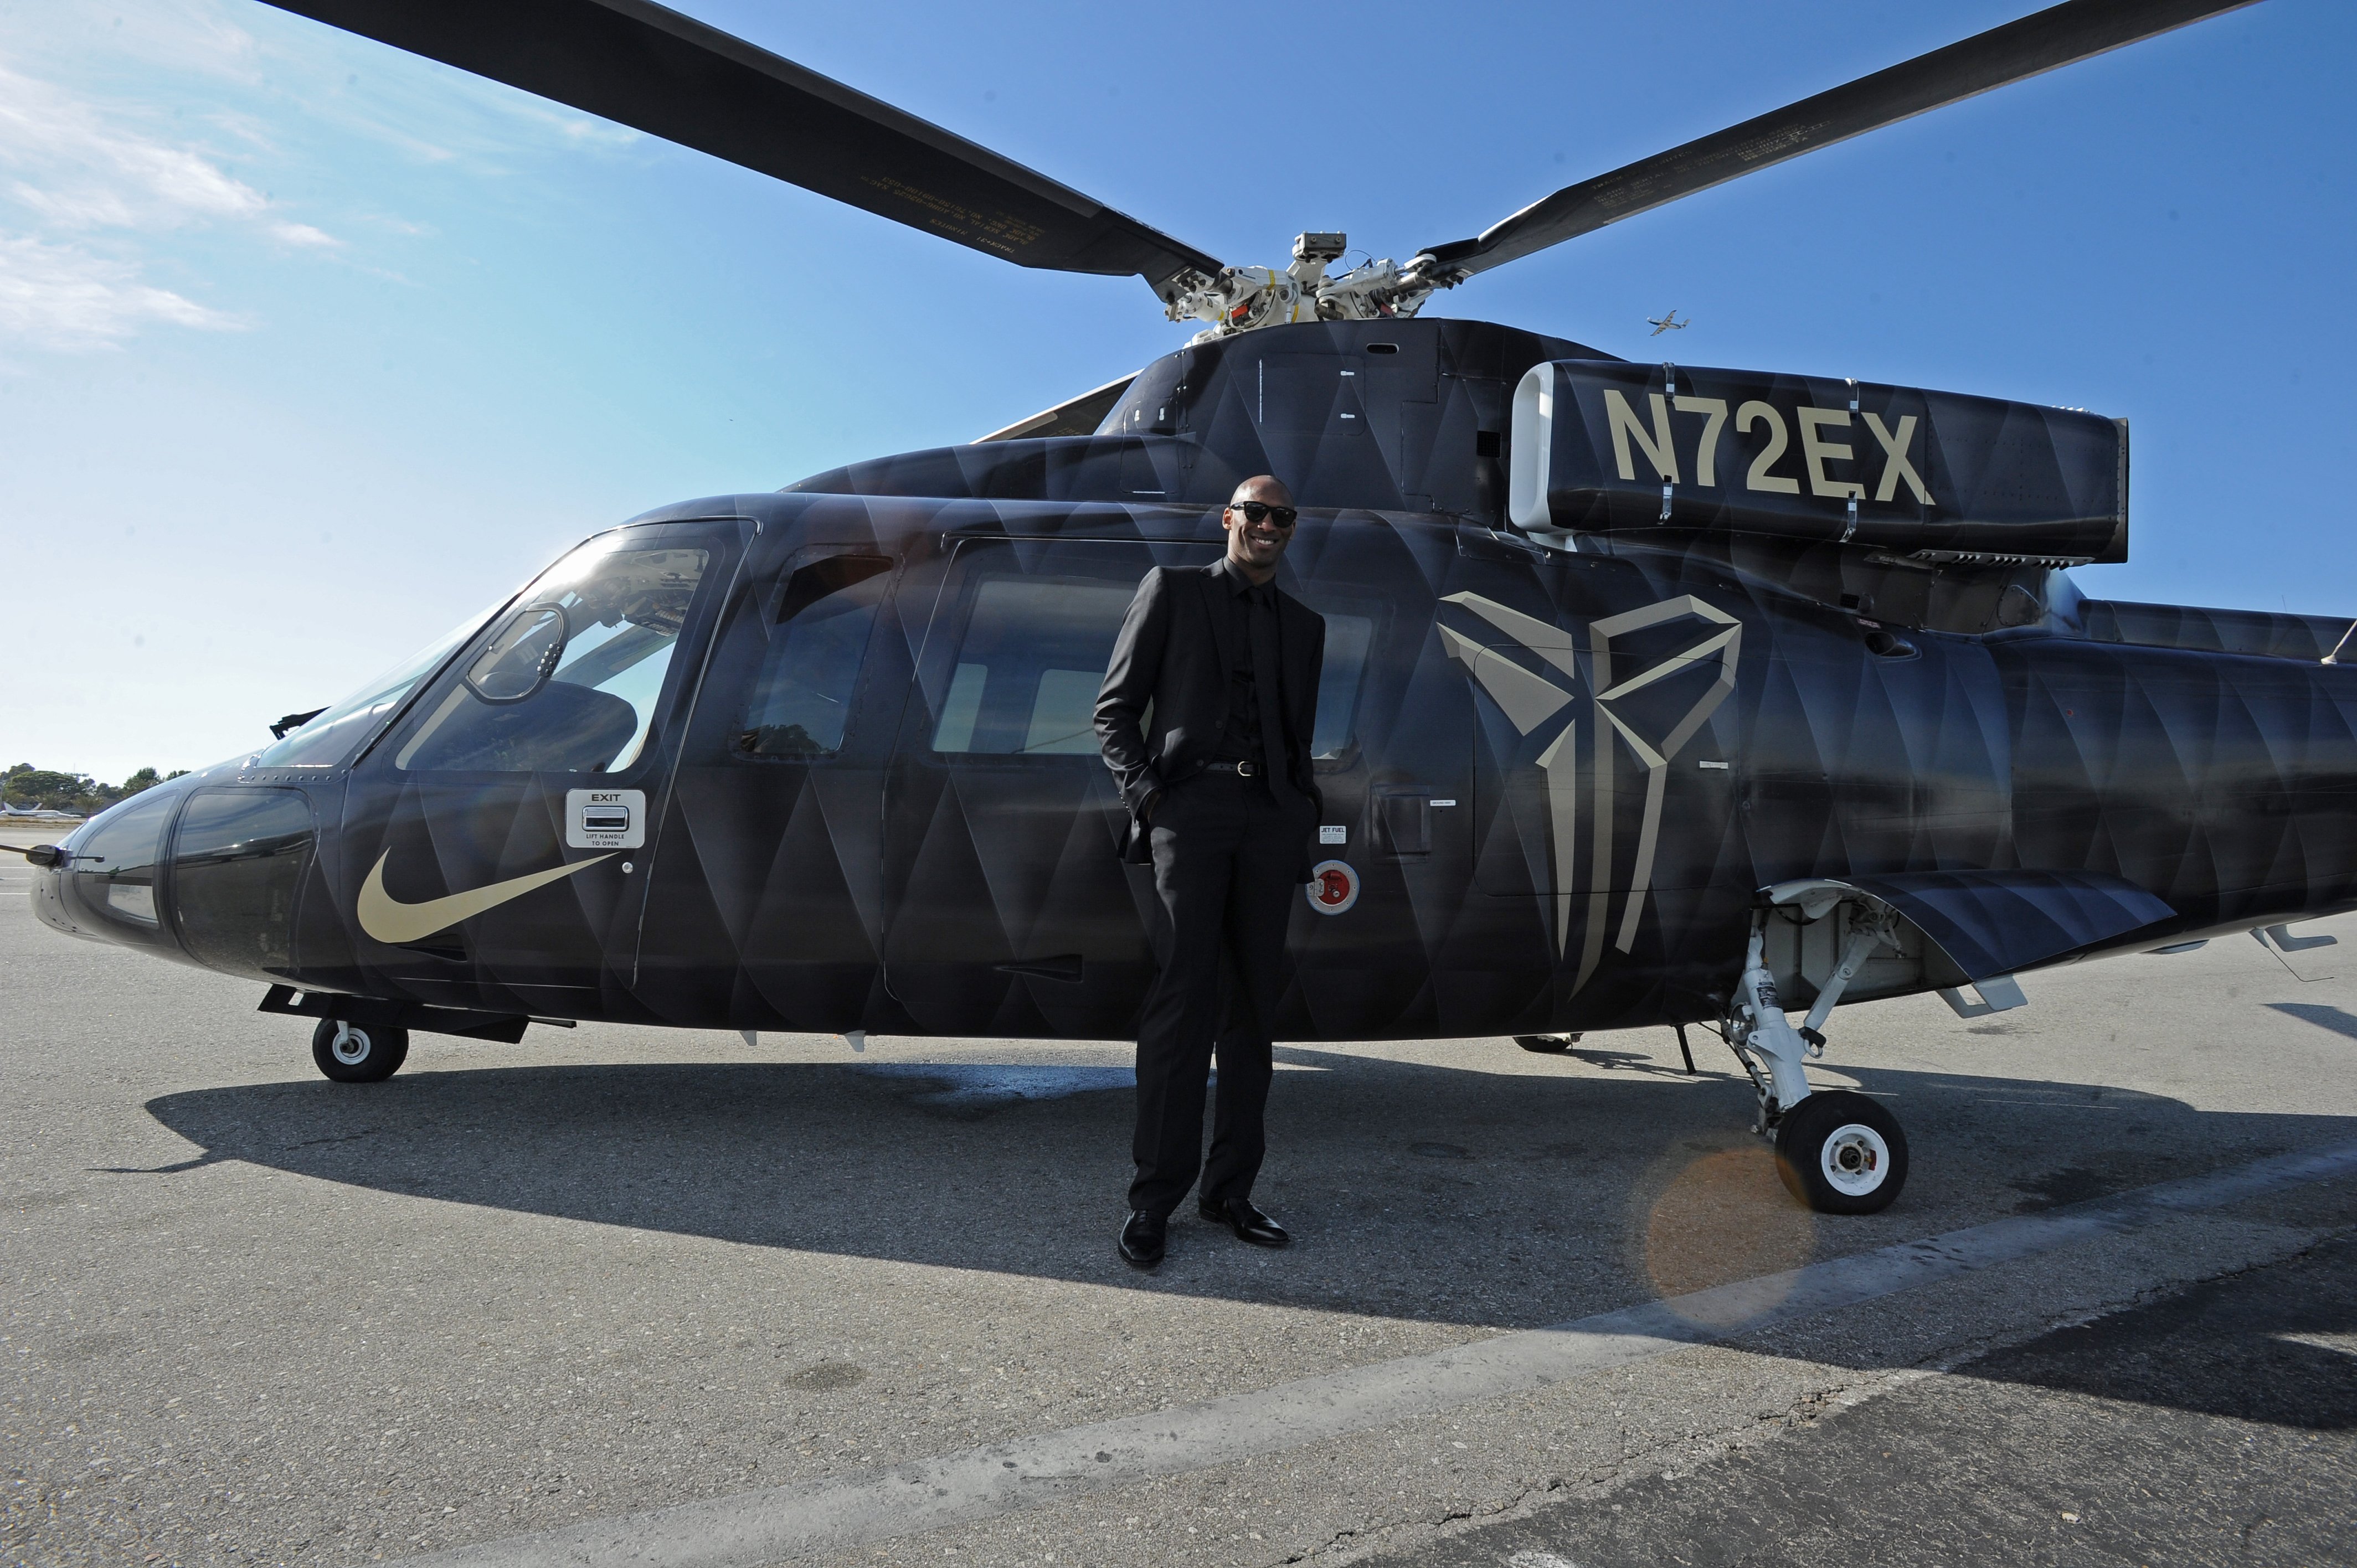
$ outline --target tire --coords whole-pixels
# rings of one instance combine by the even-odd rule
[[[1777,1169],[1787,1189],[1810,1208],[1823,1213],[1857,1215],[1879,1212],[1898,1197],[1909,1174],[1907,1142],[1896,1118],[1877,1101],[1852,1091],[1834,1090],[1812,1094],[1783,1117],[1777,1131]]]
[[[406,1029],[344,1025],[340,1020],[326,1019],[316,1026],[311,1043],[315,1062],[324,1077],[340,1083],[377,1082],[391,1078],[405,1061],[409,1042]],[[338,1048],[339,1036],[346,1031],[343,1047]]]
[[[1513,1037],[1515,1045],[1527,1051],[1539,1054],[1564,1054],[1582,1036],[1578,1034],[1551,1034],[1547,1035],[1520,1035]]]

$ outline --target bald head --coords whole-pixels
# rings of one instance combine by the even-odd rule
[[[1289,489],[1273,476],[1265,474],[1247,478],[1240,482],[1232,494],[1231,505],[1256,499],[1266,504],[1290,506],[1294,504]]]

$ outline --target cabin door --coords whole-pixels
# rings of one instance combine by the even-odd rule
[[[908,682],[909,660],[894,613],[899,563],[882,547],[863,539],[827,543],[791,534],[759,541],[721,620],[686,729],[652,864],[633,988],[640,1002],[662,1019],[704,1026],[835,1033],[861,1027],[877,980],[878,789]]]
[[[1124,617],[1140,581],[1156,565],[1206,564],[1218,557],[1215,545],[1130,542],[972,538],[954,541],[924,635],[885,783],[883,854],[886,987],[927,1033],[1104,1038],[1125,1036],[1155,968],[1148,931],[1158,912],[1146,869],[1124,866],[1118,854],[1126,819],[1093,733],[1093,705]]]
[[[433,1003],[568,1017],[603,1015],[627,981],[677,740],[716,609],[734,576],[748,523],[723,519],[623,528],[597,537],[565,557],[484,627],[354,768],[338,843],[337,882],[357,930],[361,978]]]

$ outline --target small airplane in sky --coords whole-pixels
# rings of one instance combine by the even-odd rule
[[[1683,329],[1691,325],[1691,320],[1678,321],[1674,308],[1662,318],[1648,318],[1648,324],[1655,329],[1650,336],[1660,336],[1663,332],[1673,329]]]

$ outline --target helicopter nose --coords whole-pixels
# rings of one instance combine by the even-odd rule
[[[29,891],[32,912],[40,922],[62,933],[86,940],[107,941],[112,940],[95,921],[76,918],[69,890],[70,853],[56,843],[16,846],[33,873]]]
[[[64,934],[101,940],[108,939],[78,926],[68,913],[64,900],[65,875],[56,860],[35,860],[29,853],[26,859],[37,868],[30,890],[30,900],[35,918]],[[35,851],[57,851],[57,845],[32,845]]]
[[[48,854],[26,857],[38,867],[32,900],[36,918],[68,935],[181,957],[180,948],[165,925],[157,900],[157,872],[167,827],[186,789],[156,788],[134,796],[81,825],[59,844],[31,846]]]
[[[52,925],[57,923],[42,914],[45,888],[53,886],[53,878],[47,874],[58,864],[61,854],[54,843],[0,843],[0,853],[11,853],[22,856],[29,875],[16,876],[9,861],[0,858],[0,881],[8,885],[5,891],[29,893],[37,917]],[[20,832],[9,835],[21,839],[32,836]]]

